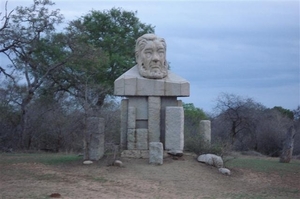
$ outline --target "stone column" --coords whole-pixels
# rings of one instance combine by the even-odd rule
[[[201,120],[200,123],[200,134],[202,134],[205,142],[207,142],[210,146],[211,142],[211,124],[210,120]]]
[[[127,131],[128,115],[128,99],[122,99],[121,104],[121,121],[120,138],[120,148],[121,150],[125,150],[127,147]]]
[[[161,101],[160,97],[148,97],[148,122],[149,138],[149,142],[160,142],[160,115],[161,105]]]
[[[184,144],[184,112],[183,107],[166,107],[165,132],[165,148],[166,150],[173,151],[177,153],[181,153],[183,152]]]
[[[134,107],[128,107],[128,115],[127,132],[127,149],[130,150],[135,149],[136,147],[136,108]]]
[[[104,118],[94,117],[91,117],[87,118],[87,133],[89,138],[88,141],[89,142],[88,147],[89,159],[92,160],[96,160],[96,161],[102,158],[104,154],[105,133],[104,131],[105,125]],[[85,159],[87,158],[85,157],[84,157]]]

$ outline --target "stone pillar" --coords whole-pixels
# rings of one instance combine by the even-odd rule
[[[151,164],[155,164],[162,165],[163,163],[163,144],[160,142],[150,142],[149,145],[149,163]]]
[[[160,142],[160,115],[161,105],[161,101],[160,97],[148,97],[148,122],[149,138],[149,142]]]
[[[127,132],[127,149],[129,150],[136,149],[136,108],[134,107],[128,107],[128,115]]]
[[[120,148],[121,150],[125,150],[127,147],[127,131],[128,115],[128,99],[122,99],[121,104],[121,121],[120,138]]]
[[[205,142],[210,145],[211,143],[211,124],[210,120],[201,120],[200,123],[200,134],[202,134]]]
[[[105,133],[104,131],[105,125],[104,118],[94,117],[90,117],[88,118],[87,119],[87,127],[88,143],[89,141],[88,147],[89,159],[92,160],[96,160],[96,161],[102,158],[104,154]],[[84,159],[87,159],[87,157],[84,157]]]
[[[184,114],[183,107],[166,107],[165,132],[165,149],[170,151],[174,151],[177,153],[181,153],[183,152],[184,144]]]

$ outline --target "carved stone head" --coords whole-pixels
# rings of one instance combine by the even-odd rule
[[[166,44],[164,39],[156,36],[155,34],[144,34],[144,35],[138,38],[136,42],[135,52],[136,60],[140,75],[146,78],[155,79],[161,79],[167,76],[168,74],[168,64],[166,60]]]

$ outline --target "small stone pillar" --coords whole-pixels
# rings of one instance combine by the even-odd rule
[[[200,134],[202,134],[205,142],[210,145],[211,143],[211,124],[210,120],[201,120],[200,123]]]
[[[102,158],[104,154],[105,132],[104,134],[105,122],[104,118],[94,117],[90,117],[88,118],[87,119],[87,132],[88,140],[85,142],[88,142],[88,144],[86,144],[88,148],[88,155],[90,160],[96,160],[96,161]],[[88,159],[88,157],[84,157],[84,159]]]
[[[149,145],[149,163],[151,164],[155,164],[162,165],[163,163],[163,144],[160,142],[150,142]]]
[[[184,144],[184,112],[183,107],[166,107],[166,127],[165,134],[166,132],[165,139],[165,149],[171,151],[173,151],[177,153],[181,153],[183,152]]]

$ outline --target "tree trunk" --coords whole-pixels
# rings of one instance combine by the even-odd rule
[[[293,147],[295,134],[295,130],[294,126],[291,126],[288,131],[286,135],[286,137],[283,143],[283,149],[280,158],[279,162],[284,163],[289,163],[291,160],[293,151]]]

